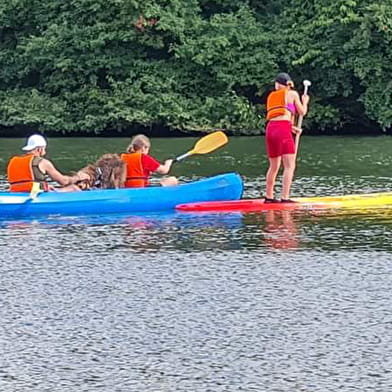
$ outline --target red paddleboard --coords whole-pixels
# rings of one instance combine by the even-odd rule
[[[263,199],[243,199],[241,200],[219,201],[189,203],[176,205],[176,209],[180,211],[198,212],[219,211],[225,212],[234,211],[250,212],[253,211],[278,210],[314,209],[319,208],[324,208],[326,204],[312,202],[278,203],[265,203]]]

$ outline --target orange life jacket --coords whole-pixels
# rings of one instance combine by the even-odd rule
[[[144,187],[148,185],[148,179],[145,175],[143,170],[142,161],[142,154],[138,152],[132,153],[125,153],[121,154],[121,158],[127,165],[127,173],[126,178],[125,187],[129,188],[132,187]]]
[[[48,191],[48,185],[46,181],[37,180],[34,175],[33,166],[33,161],[35,156],[29,154],[24,156],[15,156],[11,158],[8,164],[7,171],[8,180],[10,184],[10,192],[30,192],[33,186],[33,182],[39,182],[41,187],[44,191]]]
[[[272,92],[268,95],[267,102],[267,117],[266,115],[267,120],[289,113],[291,114],[290,110],[287,107],[287,96],[288,88],[283,88]]]

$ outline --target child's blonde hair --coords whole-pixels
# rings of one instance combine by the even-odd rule
[[[131,139],[131,142],[127,148],[127,152],[130,153],[136,152],[140,150],[144,147],[150,147],[151,143],[148,137],[142,134],[138,134]]]

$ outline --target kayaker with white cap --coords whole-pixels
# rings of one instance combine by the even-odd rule
[[[39,182],[41,190],[48,191],[52,190],[61,192],[80,191],[80,188],[74,183],[88,179],[88,174],[79,171],[76,175],[70,176],[64,175],[59,172],[50,161],[44,158],[46,153],[47,141],[42,135],[34,134],[28,138],[26,145],[22,149],[26,154],[11,157],[7,167],[7,174],[10,185],[10,192],[30,192],[35,182]],[[47,176],[61,185],[61,187],[55,188],[47,183]]]

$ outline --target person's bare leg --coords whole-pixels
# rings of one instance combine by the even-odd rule
[[[266,175],[266,196],[269,200],[274,198],[274,189],[276,178],[277,175],[281,164],[281,157],[279,156],[280,157],[269,158],[269,168]]]
[[[295,154],[286,154],[282,156],[282,161],[284,169],[283,173],[281,198],[286,200],[289,199],[290,195],[290,191],[293,178],[296,165],[296,159]]]
[[[172,176],[168,177],[165,177],[160,180],[161,187],[162,186],[173,186],[178,185],[178,181],[176,177]]]

